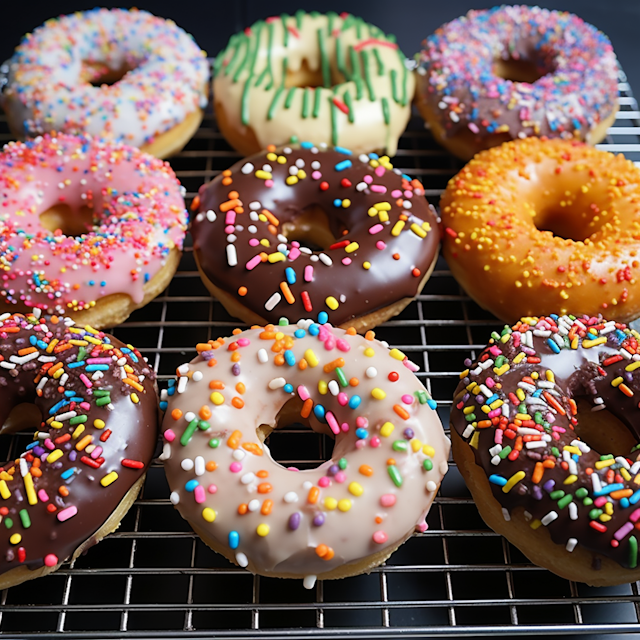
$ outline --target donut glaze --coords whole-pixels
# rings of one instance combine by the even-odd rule
[[[617,110],[617,62],[609,38],[573,14],[526,6],[501,6],[488,10],[472,11],[440,28],[425,41],[419,64],[417,98],[422,110],[426,110],[440,137],[446,140],[458,135],[466,136],[474,151],[467,155],[471,158],[474,152],[508,140],[532,136],[576,138],[594,143],[604,137],[606,130],[600,130],[596,140],[591,132]],[[526,61],[532,64],[540,77],[532,83],[514,81],[500,77],[494,70],[495,62]]]
[[[425,528],[424,519],[446,469],[449,446],[430,396],[411,371],[417,369],[402,352],[352,332],[300,320],[297,325],[256,328],[197,347],[200,355],[180,368],[163,424],[165,445],[163,455],[173,503],[208,544],[234,562],[258,574],[279,577],[306,577],[305,586],[310,587],[316,578],[336,578],[363,572],[382,562],[416,527]],[[288,422],[305,422],[315,431],[336,437],[332,458],[313,470],[286,469],[275,462],[256,430],[262,425],[277,429],[281,410],[288,411]]]
[[[387,36],[378,28],[352,15],[329,12],[325,15],[300,11],[293,16],[283,15],[257,22],[248,29],[233,36],[225,49],[216,57],[214,85],[214,105],[221,130],[232,145],[245,155],[255,153],[269,144],[283,145],[294,137],[347,147],[356,152],[384,151],[392,156],[396,153],[398,140],[409,120],[415,85],[414,73],[407,71],[404,56],[391,36]]]
[[[153,279],[173,254],[182,249],[188,215],[185,209],[182,188],[168,164],[123,144],[105,142],[85,136],[47,135],[29,141],[7,144],[0,156],[0,262],[2,269],[2,301],[20,307],[34,307],[60,314],[87,310],[112,294],[125,293],[140,307],[145,296],[145,284]],[[56,205],[66,205],[77,218],[83,206],[92,209],[92,224],[85,225],[86,232],[73,237],[50,231],[42,226],[39,216]]]
[[[247,307],[252,314],[250,322],[265,321],[275,323],[283,316],[293,322],[313,314],[321,314],[335,325],[348,325],[351,321],[404,300],[403,304],[390,315],[397,313],[420,291],[436,260],[439,243],[439,231],[434,209],[425,201],[423,185],[394,169],[386,156],[356,155],[341,147],[320,149],[309,142],[260,153],[241,161],[201,188],[196,206],[199,212],[192,225],[195,256],[200,270],[209,281]],[[320,250],[312,251],[295,240],[297,230],[290,231],[291,241],[286,238],[287,229],[310,207],[321,208],[327,216],[331,240]],[[308,226],[319,226],[318,213]]]
[[[488,477],[493,497],[503,508],[506,521],[516,507],[522,507],[532,529],[547,528],[553,542],[572,553],[577,546],[613,560],[626,570],[638,567],[638,537],[635,524],[640,517],[640,456],[635,445],[629,454],[617,455],[597,452],[579,437],[581,416],[576,401],[586,399],[592,412],[607,410],[620,420],[637,441],[640,437],[638,426],[638,394],[640,390],[640,334],[624,325],[598,317],[553,316],[524,318],[512,327],[493,333],[488,345],[476,362],[467,361],[455,394],[451,417],[452,430],[472,448],[476,462]],[[638,579],[620,569],[617,583]]]
[[[6,578],[20,582],[37,576],[34,570],[52,571],[82,548],[97,542],[93,537],[134,486],[136,495],[155,448],[158,427],[157,400],[153,372],[136,349],[89,327],[79,328],[68,318],[41,316],[36,314],[4,314],[0,317],[0,424],[16,429],[33,427],[35,423],[17,413],[28,403],[34,405],[41,423],[32,443],[15,459],[2,464],[0,471],[0,581],[4,587]]]
[[[206,106],[209,74],[207,58],[189,35],[172,22],[154,16],[146,11],[114,9],[96,9],[49,20],[24,38],[11,59],[9,79],[2,100],[13,130],[20,135],[30,136],[53,131],[111,137],[137,147],[149,146],[156,136],[172,129]],[[111,85],[93,86],[102,76],[127,70],[123,78]]]
[[[577,142],[529,138],[508,143],[479,154],[451,179],[441,199],[440,208],[443,225],[443,253],[453,274],[471,297],[502,320],[512,322],[523,315],[573,312],[592,316],[605,313],[612,319],[627,322],[640,315],[640,293],[635,285],[638,276],[640,241],[636,230],[640,220],[640,171],[631,161]]]

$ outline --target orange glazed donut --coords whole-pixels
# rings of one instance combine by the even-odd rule
[[[511,322],[523,316],[573,313],[594,316],[605,312],[610,319],[627,322],[640,315],[640,296],[635,285],[640,265],[640,170],[621,155],[615,156],[578,142],[529,138],[481,152],[450,181],[440,202],[443,227],[443,252],[454,276],[476,302],[503,320]]]

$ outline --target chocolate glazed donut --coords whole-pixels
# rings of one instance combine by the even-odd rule
[[[0,589],[55,571],[68,558],[75,557],[115,529],[137,495],[155,448],[158,420],[154,373],[136,349],[89,327],[75,327],[70,319],[35,315],[0,315],[0,423],[5,431],[29,428],[42,421],[34,440],[18,458],[4,463],[0,469]]]
[[[487,524],[513,542],[532,561],[568,579],[599,586],[630,582],[640,578],[638,555],[640,512],[639,398],[640,394],[640,334],[622,324],[600,318],[551,315],[543,318],[524,318],[514,326],[495,333],[475,364],[468,360],[455,395],[451,418],[454,457]]]
[[[276,323],[284,316],[291,322],[312,316],[336,325],[353,326],[361,332],[399,313],[421,289],[430,274],[437,258],[439,235],[436,215],[425,199],[423,185],[394,169],[387,158],[374,154],[355,156],[348,150],[304,143],[278,149],[274,147],[241,161],[201,188],[195,206],[199,212],[192,225],[195,255],[204,283],[232,314],[252,324]]]

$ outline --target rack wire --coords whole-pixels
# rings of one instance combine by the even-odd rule
[[[152,465],[141,495],[118,529],[88,553],[48,577],[0,592],[0,638],[24,638],[49,633],[71,638],[167,637],[274,638],[380,638],[586,635],[601,638],[640,633],[640,596],[637,583],[609,588],[594,588],[564,580],[531,564],[518,550],[484,525],[453,461],[428,517],[428,531],[414,534],[385,564],[367,575],[319,583],[308,592],[299,581],[271,579],[250,575],[207,548],[168,502],[169,491],[160,462]],[[421,367],[420,377],[436,399],[443,424],[447,426],[452,396],[464,358],[475,357],[499,322],[472,302],[458,286],[441,258],[421,295],[399,316],[377,330],[378,337],[403,350]],[[166,291],[113,332],[117,337],[138,346],[156,370],[162,388],[181,363],[194,357],[194,343],[229,334],[238,324],[208,293],[198,277],[189,240],[177,274]],[[461,165],[438,146],[417,116],[403,136],[394,165],[424,182],[428,199],[435,205],[444,186]],[[171,162],[191,201],[200,186],[240,158],[225,144],[210,113],[191,142]],[[303,467],[316,466],[331,455],[331,440],[296,426],[272,433],[269,445],[278,461]],[[622,153],[640,165],[640,112],[622,70],[619,77],[620,111],[601,148]],[[29,436],[20,434],[2,439],[0,449],[8,458],[21,451]],[[11,139],[5,121],[0,119],[0,142]]]

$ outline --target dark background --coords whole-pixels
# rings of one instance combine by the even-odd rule
[[[465,13],[471,8],[488,8],[500,2],[475,2],[468,0],[390,0],[384,1],[342,0],[338,2],[319,2],[314,4],[304,1],[288,0],[260,2],[249,0],[222,2],[214,0],[142,0],[134,5],[158,15],[173,19],[194,36],[199,45],[211,55],[215,55],[234,32],[252,24],[255,20],[284,12],[293,13],[299,8],[341,12],[347,11],[360,16],[390,33],[395,34],[402,49],[407,56],[412,56],[420,47],[420,42],[440,25]],[[562,2],[539,2],[540,6],[571,11],[597,27],[609,36],[623,68],[628,75],[632,89],[640,92],[639,38],[640,22],[640,0],[566,0]],[[23,34],[35,28],[51,17],[97,6],[118,7],[126,3],[77,0],[0,0],[0,18],[3,28],[3,37],[0,41],[0,61],[9,57]]]

